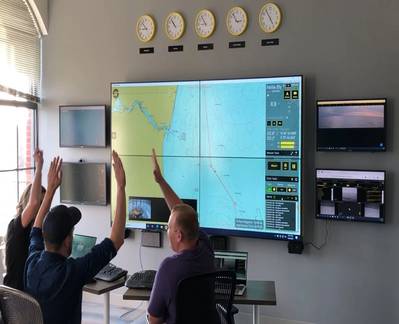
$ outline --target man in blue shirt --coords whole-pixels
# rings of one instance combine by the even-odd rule
[[[159,324],[163,323],[172,324],[176,322],[176,299],[177,287],[180,280],[198,274],[215,271],[214,264],[214,255],[207,235],[199,229],[198,217],[196,211],[190,206],[182,203],[180,199],[162,176],[156,157],[154,149],[152,157],[154,168],[154,176],[155,180],[159,185],[163,193],[166,202],[171,212],[168,223],[168,237],[172,250],[176,253],[172,256],[168,257],[163,261],[158,269],[151,294],[148,310],[148,320],[150,324]]]
[[[91,280],[96,273],[108,263],[114,257],[124,241],[124,231],[126,216],[125,175],[122,163],[117,153],[113,152],[114,169],[117,186],[117,203],[114,222],[112,226],[111,235],[93,248],[90,253],[81,258],[67,258],[71,255],[73,232],[74,227],[79,221],[82,215],[77,208],[60,205],[53,208],[48,212],[54,194],[61,182],[61,168],[62,160],[56,158],[52,161],[48,175],[48,188],[32,229],[29,250],[29,255],[26,263],[24,283],[26,291],[38,300],[41,307],[45,324],[74,324],[81,323],[81,313],[82,287]]]

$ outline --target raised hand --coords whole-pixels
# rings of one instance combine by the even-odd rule
[[[29,201],[22,211],[21,218],[21,225],[25,228],[30,224],[35,217],[39,209],[40,205],[42,201],[42,189],[41,185],[42,181],[43,156],[43,152],[37,147],[33,155],[35,163],[36,168],[34,177],[29,197]]]
[[[157,160],[156,153],[154,149],[152,149],[153,174],[154,176],[155,181],[159,184],[161,190],[164,196],[164,198],[170,210],[177,204],[181,204],[182,202],[180,199],[167,182],[164,178],[162,174]]]
[[[62,160],[58,155],[57,157],[52,159],[48,173],[48,184],[46,192],[43,200],[34,222],[34,227],[42,228],[43,221],[45,216],[49,210],[52,202],[53,197],[58,187],[60,186],[62,178],[62,170],[61,172]]]
[[[157,183],[161,182],[163,179],[163,178],[157,159],[155,149],[152,149],[152,154],[153,172],[154,178]]]
[[[50,190],[54,191],[60,186],[62,179],[62,173],[61,169],[62,165],[62,159],[58,156],[52,160],[48,173],[48,190]]]
[[[38,148],[37,147],[33,155],[36,167],[38,170],[42,170],[43,164],[43,151]]]
[[[112,153],[113,161],[114,172],[116,180],[118,186],[124,188],[126,185],[126,178],[125,173],[122,162],[117,152],[113,151]]]

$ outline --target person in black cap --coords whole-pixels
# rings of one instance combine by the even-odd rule
[[[92,249],[91,252],[80,258],[74,259],[69,257],[72,250],[72,242],[74,226],[81,220],[81,213],[77,208],[59,205],[48,211],[55,192],[61,183],[61,167],[62,161],[57,157],[52,161],[48,175],[48,188],[32,229],[29,251],[29,256],[26,263],[24,281],[25,291],[32,295],[39,302],[43,314],[44,324],[70,324],[81,323],[82,288],[87,283],[114,257],[124,241],[124,232],[126,217],[125,174],[122,163],[117,153],[113,151],[114,170],[117,186],[117,203],[114,222],[112,226],[110,238],[106,238]]]

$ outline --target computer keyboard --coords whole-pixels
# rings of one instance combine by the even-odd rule
[[[244,295],[246,289],[246,285],[242,284],[237,284],[235,288],[234,296],[240,296]],[[225,294],[225,291],[220,287],[215,287],[215,293],[217,294],[221,294],[221,295]]]
[[[156,271],[154,270],[143,270],[145,271],[140,271],[135,273],[129,277],[127,281],[125,282],[125,286],[129,288],[140,289],[152,289],[156,273]]]
[[[110,282],[114,281],[122,277],[126,276],[127,272],[127,271],[114,265],[111,263],[109,263],[97,273],[94,279],[97,279],[105,281]]]

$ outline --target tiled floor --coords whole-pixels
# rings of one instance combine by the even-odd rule
[[[146,324],[145,314],[145,310],[144,305],[138,305],[138,308],[119,307],[111,305],[110,310],[110,324]],[[104,320],[103,315],[104,307],[102,303],[88,302],[83,302],[82,307],[82,324],[103,324]]]

